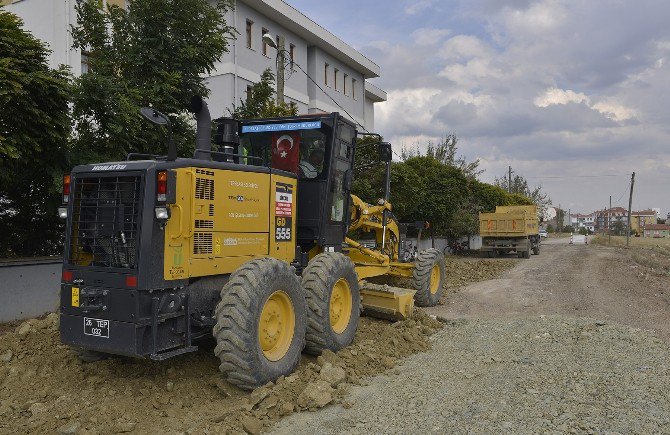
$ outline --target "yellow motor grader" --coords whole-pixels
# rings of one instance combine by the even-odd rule
[[[445,288],[445,265],[441,251],[430,249],[419,254],[416,262],[400,262],[401,233],[389,202],[391,144],[379,142],[380,160],[386,164],[385,197],[373,206],[350,194],[358,136],[355,126],[337,113],[239,121],[228,119],[215,120],[215,133],[212,141],[212,122],[206,104],[196,96],[191,103],[197,120],[196,147],[193,158],[177,158],[174,144],[169,140],[168,156],[129,155],[126,161],[76,166],[64,179],[63,206],[59,213],[67,219],[61,291],[61,340],[72,347],[83,360],[92,361],[114,354],[162,360],[197,349],[195,339],[214,334],[221,370],[227,380],[247,390],[293,372],[303,351],[317,355],[326,349],[336,351],[352,343],[361,311],[397,320],[411,316],[413,305],[436,305]],[[365,279],[385,275],[411,278],[412,290],[365,283]],[[143,115],[158,124],[169,124],[169,118],[154,109],[143,109]],[[348,237],[352,233],[371,235],[363,241]]]

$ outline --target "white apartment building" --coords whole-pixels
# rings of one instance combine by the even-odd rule
[[[268,33],[276,37],[280,35],[285,38],[285,48],[294,60],[318,85],[312,82],[307,75],[294,65],[285,82],[285,100],[296,104],[300,113],[339,112],[370,131],[374,131],[374,103],[386,101],[386,93],[366,80],[380,76],[380,66],[282,0],[235,0],[235,10],[227,12],[226,21],[238,30],[238,38],[230,43],[228,52],[224,54],[207,80],[210,91],[208,102],[213,117],[227,116],[233,106],[246,98],[248,88],[259,80],[263,71],[268,68],[276,73],[276,50],[262,42],[262,34]],[[85,73],[88,67],[85,56],[71,48],[70,26],[76,23],[75,3],[79,0],[0,0],[7,10],[18,15],[24,20],[26,29],[48,44],[52,52],[49,61],[52,68],[62,64],[69,65],[74,75]],[[125,0],[103,0],[103,6],[113,4],[125,7]]]

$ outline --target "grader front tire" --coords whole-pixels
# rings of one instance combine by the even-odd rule
[[[250,390],[293,372],[299,362],[305,341],[306,307],[304,296],[299,281],[292,268],[284,262],[270,258],[262,258],[249,261],[240,267],[221,290],[221,299],[215,310],[216,323],[213,330],[217,345],[214,351],[221,361],[220,370],[229,382],[243,389]]]
[[[306,352],[315,355],[319,355],[325,350],[337,351],[347,346],[353,341],[360,317],[360,290],[354,265],[349,258],[342,253],[321,253],[312,259],[302,274],[302,285],[306,295],[307,309]]]
[[[412,278],[413,286],[416,291],[414,298],[417,305],[421,307],[431,307],[437,305],[445,290],[446,278],[446,271],[444,255],[439,250],[431,248],[420,253],[416,260]]]

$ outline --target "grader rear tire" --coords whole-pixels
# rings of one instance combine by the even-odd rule
[[[416,291],[414,298],[417,305],[421,307],[429,307],[437,305],[441,297],[445,290],[446,278],[446,273],[445,260],[443,255],[439,250],[431,248],[420,253],[415,263],[412,280],[413,286]]]
[[[236,270],[221,290],[221,299],[215,310],[216,323],[212,332],[218,344],[214,351],[221,361],[219,368],[229,382],[243,389],[250,390],[293,372],[299,362],[305,341],[306,305],[300,283],[291,266],[279,260],[270,258],[262,258],[249,261]]]
[[[307,309],[306,352],[315,355],[319,355],[325,350],[337,351],[347,346],[353,341],[360,317],[360,290],[354,265],[349,258],[340,253],[329,252],[320,254],[310,261],[302,275],[302,285],[306,295]]]

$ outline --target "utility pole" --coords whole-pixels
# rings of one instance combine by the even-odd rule
[[[610,194],[609,201],[608,220],[608,245],[612,244],[611,243],[611,225],[610,218],[611,220],[612,207],[611,196]]]
[[[280,105],[284,103],[285,75],[285,40],[284,36],[278,35],[277,40],[278,49],[277,58],[277,103]]]
[[[561,219],[560,214],[561,216],[561,207],[560,202],[559,204],[556,215],[556,232],[559,233],[560,233],[561,228],[560,223]]]
[[[634,186],[635,172],[633,172],[631,177],[631,181],[629,197],[628,214],[627,224],[626,241],[626,247],[629,247],[630,231],[631,218],[632,206],[633,188]]]
[[[512,170],[511,166],[508,166],[508,193],[512,193]]]

